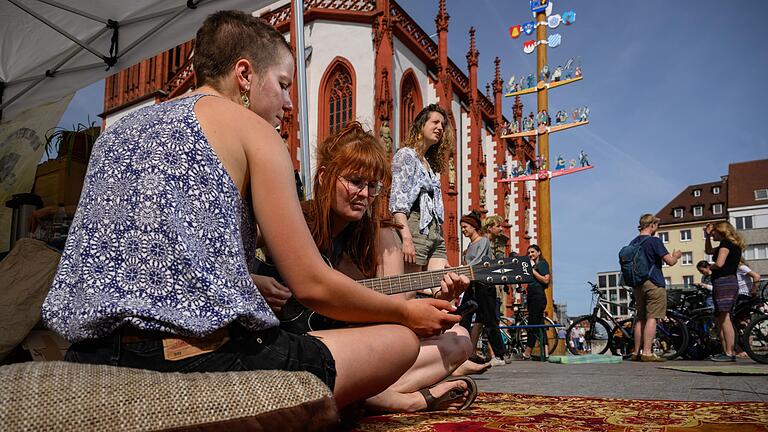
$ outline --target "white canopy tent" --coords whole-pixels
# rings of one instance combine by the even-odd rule
[[[275,2],[275,0],[75,0],[0,0],[0,110],[3,120],[12,119],[17,113],[60,98],[142,60],[193,38],[197,29],[208,14],[221,9],[236,9],[252,12]]]
[[[13,119],[17,114],[72,94],[77,90],[153,55],[192,39],[206,16],[218,10],[234,9],[252,12],[276,3],[284,4],[284,0],[83,0],[0,0],[0,129],[3,122]],[[299,110],[301,141],[308,144],[307,125],[307,97],[304,56],[297,56],[297,67],[300,105]],[[309,146],[302,146],[302,178],[308,196],[311,195],[311,170],[309,158]],[[296,14],[295,27],[303,30],[303,0],[293,0],[294,7],[302,13]],[[297,52],[304,52],[304,31],[297,31]]]

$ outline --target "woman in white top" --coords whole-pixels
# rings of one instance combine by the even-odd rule
[[[761,277],[758,273],[752,270],[747,266],[745,261],[742,259],[737,269],[738,291],[737,303],[747,300],[756,295],[757,287]]]

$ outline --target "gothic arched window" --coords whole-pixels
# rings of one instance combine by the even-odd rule
[[[410,127],[417,114],[420,112],[423,107],[421,95],[419,88],[418,82],[413,71],[409,69],[403,76],[401,80],[400,93],[400,141],[404,141],[407,136]]]
[[[318,139],[323,139],[332,133],[342,128],[348,123],[356,118],[355,111],[355,78],[354,71],[350,63],[345,59],[337,57],[328,68],[321,82],[320,93],[320,120]]]

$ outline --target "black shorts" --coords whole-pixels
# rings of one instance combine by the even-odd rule
[[[266,370],[307,371],[317,376],[333,391],[336,375],[335,362],[330,351],[325,344],[313,336],[291,334],[276,327],[254,333],[235,323],[228,327],[228,341],[214,351],[174,361],[164,359],[163,338],[174,337],[174,335],[158,332],[147,332],[130,328],[117,329],[112,335],[103,338],[86,340],[73,344],[66,353],[65,360],[79,363],[100,364],[153,370],[163,372],[210,372]]]

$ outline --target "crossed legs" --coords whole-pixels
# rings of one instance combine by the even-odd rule
[[[466,361],[473,350],[466,330],[457,324],[440,336],[422,339],[418,355],[412,366],[390,386],[382,392],[367,399],[366,403],[368,407],[378,411],[397,412],[412,412],[422,410],[427,407],[424,397],[418,391],[428,387],[444,379]],[[466,383],[459,381],[452,381],[439,384],[430,389],[430,393],[437,398],[456,388],[466,390]],[[461,405],[463,401],[459,400],[453,404],[457,407]]]

